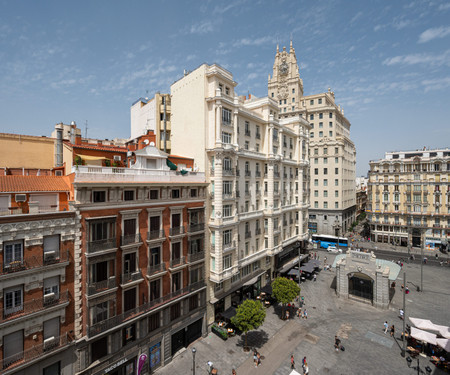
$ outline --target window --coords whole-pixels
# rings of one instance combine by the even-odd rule
[[[318,186],[318,179],[315,179],[314,182],[314,186]]]
[[[130,201],[134,200],[134,192],[135,194],[134,190],[125,190],[124,193],[124,201]]]
[[[250,125],[248,121],[245,121],[245,125],[244,130],[245,128],[245,134],[246,136],[250,136],[251,134],[250,129]]]
[[[319,133],[319,137],[323,137],[323,131],[320,131]]]
[[[339,152],[339,148],[337,147],[335,147],[335,154],[338,154]]]
[[[314,105],[314,100],[310,100],[310,105]]]
[[[292,91],[293,95],[295,92],[295,88],[293,88]]]
[[[223,181],[223,194],[226,195],[231,195],[232,193],[232,181]]]
[[[314,208],[319,208],[318,203],[316,200],[314,203]]]
[[[44,261],[48,262],[52,260],[56,260],[59,256],[60,244],[60,235],[53,235],[51,236],[44,236]]]
[[[311,114],[310,116],[310,120],[314,120],[314,114]]]
[[[320,174],[318,172],[318,168],[315,168],[314,170],[314,174],[316,175]]]
[[[245,141],[244,145],[244,149],[247,150],[249,150],[249,141]]]
[[[49,301],[49,297],[50,297],[50,299],[52,294],[55,300],[59,298],[59,276],[55,276],[48,278],[44,279],[43,292],[44,296],[48,296],[47,301]],[[95,278],[97,276],[95,273],[92,277],[92,282],[102,281]],[[106,265],[106,262],[99,262],[101,263],[105,263]]]
[[[57,362],[52,364],[53,365],[48,366],[43,369],[43,375],[59,375],[61,372],[60,367],[60,361]]]
[[[150,301],[153,301],[159,299],[161,296],[161,280],[159,279],[157,279],[150,282]]]
[[[339,180],[337,179],[335,179],[335,186],[338,186],[339,184]]]
[[[21,266],[21,265],[23,261],[23,242],[21,241],[15,241],[13,242],[6,242],[4,245],[4,268],[14,267],[17,265]]]
[[[231,254],[230,254],[223,256],[223,270],[224,270],[228,269],[232,267],[232,258]]]
[[[333,136],[333,132],[331,131],[329,131],[329,137],[332,137]]]
[[[231,217],[232,215],[232,205],[224,205],[223,208],[223,217]]]
[[[101,202],[106,202],[106,191],[93,191],[93,201],[94,203]]]
[[[171,259],[173,260],[177,260],[181,259],[182,250],[181,249],[181,242],[173,242],[171,245],[172,250],[171,255]]]
[[[222,132],[222,143],[229,144],[231,144],[231,134],[226,132]]]
[[[310,138],[314,138],[314,132],[310,132]]]
[[[319,128],[323,128],[323,122],[319,122]]]
[[[223,243],[224,245],[228,245],[231,244],[232,240],[232,231],[231,229],[229,230],[224,230],[223,233]]]
[[[319,119],[323,119],[323,113],[319,113]]]
[[[318,158],[314,158],[314,164],[318,164]]]
[[[329,127],[332,128],[333,127],[333,123],[331,122],[329,122]]]
[[[339,203],[337,202],[335,202],[335,208],[338,209],[339,207]]]
[[[127,327],[123,328],[122,333],[122,346],[124,346],[133,341],[136,339],[136,323],[134,323]]]
[[[314,197],[318,197],[319,196],[318,191],[319,190],[315,190],[314,193]]]
[[[328,207],[328,202],[324,202],[324,209],[327,209]]]
[[[331,111],[329,114],[329,118],[333,118],[333,115]]]
[[[225,125],[230,125],[231,123],[231,110],[230,110],[226,108],[222,108],[222,123]]]
[[[123,300],[124,308],[124,312],[134,309],[137,305],[136,296],[136,288],[130,288],[132,289],[125,290],[123,294],[124,294],[124,302]]]
[[[98,241],[102,241],[114,238],[115,234],[115,220],[109,221],[93,221],[90,225],[90,238],[92,242]]]
[[[226,86],[225,89],[225,91],[226,95],[230,95],[230,88]]]
[[[92,320],[93,324],[95,324],[103,321],[107,319],[108,319],[108,300],[104,302],[100,303],[92,307]]]
[[[323,160],[325,165],[326,164],[328,163],[328,158],[325,157]]]
[[[198,195],[198,189],[190,189],[190,197],[193,198],[197,197]]]
[[[328,191],[326,190],[324,190],[323,195],[324,193],[324,197],[328,197]]]
[[[322,104],[322,100],[320,97],[318,100],[318,104]]]
[[[23,358],[23,353],[24,347],[23,343],[24,337],[24,330],[20,330],[3,336],[3,358],[4,360],[8,358],[12,357],[16,360]],[[2,368],[6,369],[7,362],[5,361]]]
[[[328,180],[326,179],[324,179],[324,186],[328,186]]]
[[[189,311],[192,311],[199,307],[199,298],[198,294],[195,295],[191,296],[189,299]]]
[[[182,274],[181,272],[177,272],[177,273],[172,274],[172,292],[174,292],[180,290],[182,287]]]
[[[272,99],[274,96],[274,92],[272,92],[271,95]]]
[[[170,307],[170,315],[171,321],[175,320],[181,316],[181,303],[179,302]]]
[[[160,328],[160,313],[158,312],[149,316],[148,322],[148,326],[149,332],[151,332],[159,328]]]
[[[150,199],[153,200],[159,199],[159,190],[152,190],[154,189],[150,190]]]
[[[339,197],[339,191],[336,190],[335,193],[335,197]]]
[[[17,286],[12,288],[6,289],[4,293],[4,315],[12,314],[22,310],[23,308],[23,286]]]
[[[328,172],[328,171],[327,167],[326,169],[325,167],[323,172],[326,176]]]
[[[178,189],[172,189],[171,192],[171,197],[172,199],[176,199],[180,198],[180,190]]]
[[[203,266],[201,266],[190,270],[189,272],[189,276],[190,284],[192,284],[200,281],[204,279],[204,277]]]
[[[335,168],[335,174],[339,174],[339,168]]]

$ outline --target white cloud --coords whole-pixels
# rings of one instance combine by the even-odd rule
[[[445,89],[450,87],[450,77],[446,77],[444,78],[432,79],[424,80],[421,82],[424,87],[425,92],[427,92],[435,90],[440,90]]]
[[[445,27],[441,26],[441,27],[426,29],[419,37],[418,43],[425,43],[434,39],[438,38],[442,38],[448,35],[450,35],[450,28],[449,26]]]
[[[271,36],[266,36],[262,37],[253,39],[249,38],[243,38],[239,40],[234,43],[234,47],[245,46],[258,46],[273,43],[275,43],[275,37]]]
[[[186,57],[186,61],[190,61],[195,59],[198,57],[194,54],[191,54]]]
[[[352,24],[360,18],[363,14],[361,11],[357,13],[356,12],[355,17],[354,15],[350,21],[350,24]]]
[[[193,34],[205,34],[213,31],[213,26],[211,22],[210,21],[206,21],[204,22],[199,23],[192,25],[191,24],[190,33]]]
[[[439,5],[438,10],[440,11],[445,10],[449,10],[450,8],[450,3],[445,3],[447,4],[443,4]]]
[[[258,77],[258,74],[256,73],[251,73],[247,76],[248,80],[250,80],[254,79]]]
[[[392,65],[406,65],[427,64],[433,66],[450,65],[450,49],[438,55],[426,54],[414,54],[399,56],[388,58],[383,61],[383,65],[391,66]]]

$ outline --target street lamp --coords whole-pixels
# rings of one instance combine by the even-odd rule
[[[419,357],[417,357],[417,366],[413,367],[413,369],[416,369],[418,375],[423,372],[420,368]],[[412,358],[408,356],[406,359],[407,363],[409,368],[411,368],[412,360]],[[432,370],[429,366],[426,366],[425,369],[427,373],[427,374],[431,374]]]
[[[195,357],[196,351],[195,347],[192,348],[193,360],[193,369],[192,374],[195,375]]]

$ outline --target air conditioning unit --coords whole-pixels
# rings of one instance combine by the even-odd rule
[[[51,348],[56,346],[56,338],[53,336],[48,338],[43,341],[43,349],[46,350],[50,349]]]
[[[52,261],[56,259],[56,251],[47,251],[49,252],[44,252],[44,261]]]
[[[18,202],[26,202],[27,198],[26,200],[26,194],[16,194],[15,197],[15,201]]]
[[[113,157],[114,161],[121,161],[121,156],[119,155],[114,155]]]
[[[56,295],[54,294],[56,293],[49,293],[44,295],[44,304],[46,304],[50,303],[55,300]]]

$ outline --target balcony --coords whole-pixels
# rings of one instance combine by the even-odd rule
[[[43,344],[34,344],[31,348],[13,355],[2,360],[0,360],[0,369],[6,371],[10,368],[18,370],[22,365],[26,365],[30,362],[34,360],[48,355],[69,344],[70,343],[67,334],[61,336],[45,340]]]
[[[139,233],[135,234],[125,235],[121,236],[121,246],[129,245],[134,244],[140,243],[142,241],[141,237]]]
[[[224,243],[223,246],[223,251],[228,251],[233,249],[236,248],[236,241],[230,241],[232,242]]]
[[[251,134],[251,131],[250,130],[246,130],[245,132],[245,136],[249,136],[250,138]]]
[[[29,315],[46,309],[55,306],[70,302],[69,301],[69,295],[67,290],[56,295],[53,293],[40,298],[29,301],[24,302],[19,306],[12,308],[7,309],[1,308],[1,312],[0,316],[1,322],[9,321]]]
[[[261,133],[257,132],[255,136],[257,140],[258,139],[261,139]]]
[[[0,271],[0,276],[3,275],[40,268],[48,266],[54,264],[69,262],[69,251],[53,251],[51,252],[47,252],[43,254],[43,257],[34,256],[26,257],[24,259],[8,263],[4,263],[3,267]]]
[[[144,279],[143,278],[143,277],[140,270],[138,270],[136,271],[123,273],[121,279],[121,284],[124,284],[140,280]]]
[[[190,224],[188,227],[188,232],[191,233],[204,231],[205,227],[205,223],[199,223],[195,224]]]
[[[280,178],[280,172],[274,172],[274,177],[276,178]]]
[[[157,307],[161,306],[164,304],[205,287],[205,281],[203,280],[187,286],[177,291],[167,294],[162,297],[146,303],[137,307],[93,325],[88,325],[87,328],[88,336],[92,337],[108,330],[116,328],[124,323],[129,323],[140,317],[146,313],[151,311]]]
[[[169,269],[172,269],[180,267],[186,264],[185,259],[185,257],[179,257],[181,258],[171,259],[170,262]]]
[[[225,169],[221,170],[223,171],[223,176],[234,176],[235,174],[234,169]]]
[[[180,226],[176,227],[170,228],[169,235],[172,236],[182,235],[185,234],[185,230],[184,226]]]
[[[232,193],[223,193],[222,195],[222,199],[226,200],[227,199],[234,199],[234,194]]]
[[[257,170],[255,173],[255,177],[260,178],[261,176],[261,171]]]
[[[203,251],[198,251],[200,252],[192,253],[188,254],[187,261],[188,263],[192,263],[197,261],[204,260],[205,254],[205,252]]]
[[[147,240],[149,241],[153,240],[164,239],[165,237],[165,235],[164,230],[150,230],[147,234]]]
[[[249,170],[245,170],[245,177],[251,177],[251,171]]]
[[[255,233],[255,235],[260,235],[261,233],[261,228],[256,228]]]
[[[113,238],[97,240],[88,242],[87,247],[88,253],[93,253],[101,251],[116,249],[117,248],[116,243],[116,239],[114,236]]]
[[[251,231],[247,231],[249,232],[245,232],[245,239],[251,238]]]
[[[156,265],[149,265],[147,268],[147,276],[149,276],[157,274],[166,271],[165,263],[160,263]]]
[[[107,290],[112,289],[117,287],[116,279],[115,277],[111,277],[108,279],[96,282],[93,282],[87,283],[87,295],[91,295],[106,291]]]

